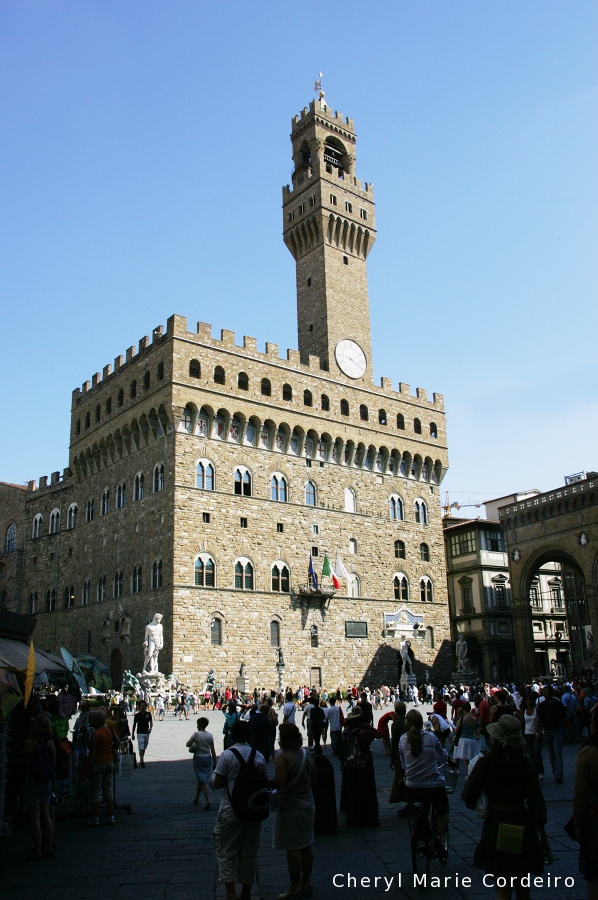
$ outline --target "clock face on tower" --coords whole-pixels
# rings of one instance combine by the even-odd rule
[[[335,358],[342,372],[349,377],[355,379],[362,377],[366,370],[367,366],[367,361],[364,353],[360,346],[354,341],[347,339],[343,339],[337,343],[335,350]]]

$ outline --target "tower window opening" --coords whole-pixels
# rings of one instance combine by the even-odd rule
[[[360,415],[360,419],[363,421],[368,421],[369,417],[368,409],[367,406],[362,404],[359,408]]]
[[[345,203],[345,208],[346,212],[351,213],[352,213],[352,203],[351,203],[347,201]]]
[[[309,199],[309,206],[314,206],[315,204],[315,197],[313,196],[312,195]]]
[[[349,404],[347,400],[344,399],[340,401],[340,411],[341,415],[348,416],[349,414]]]
[[[349,263],[348,257],[344,255],[343,258],[343,264],[348,265]]]
[[[307,280],[307,286],[310,287],[312,283],[312,281],[311,277],[308,277]]]
[[[399,413],[397,416],[397,429],[402,430],[406,429],[405,428],[405,422],[403,414]]]
[[[286,401],[292,401],[293,397],[292,387],[288,384],[284,384],[282,392],[283,400]]]
[[[225,374],[224,369],[220,366],[216,366],[214,370],[214,383],[222,385],[226,384],[225,383]]]
[[[304,394],[304,405],[307,406],[311,407],[313,403],[311,391],[305,389]]]
[[[422,435],[422,427],[421,422],[418,418],[414,418],[414,433]]]
[[[201,374],[201,369],[199,360],[194,359],[190,361],[189,368],[189,377],[196,378],[200,378]]]
[[[330,403],[328,395],[322,394],[321,399],[321,409],[324,411],[329,411],[330,409]]]
[[[298,211],[301,215],[302,214],[305,212],[305,205],[306,204],[303,203],[299,204]]]
[[[238,388],[241,390],[248,391],[248,375],[244,372],[240,372],[238,376]]]
[[[334,194],[330,194],[330,201],[331,205],[336,206],[337,204],[337,199],[335,195]]]
[[[362,208],[360,210],[360,218],[363,220],[367,220],[367,210],[366,210]]]
[[[314,329],[313,323],[310,323],[308,327],[310,332],[313,332],[313,327]]]
[[[384,425],[388,424],[387,423],[387,417],[386,412],[384,409],[380,409],[379,412],[378,419],[379,417],[379,424]]]

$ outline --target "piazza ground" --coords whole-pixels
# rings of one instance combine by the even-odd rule
[[[147,754],[146,769],[137,769],[131,778],[117,780],[117,803],[131,803],[132,813],[116,810],[116,827],[89,828],[85,819],[62,814],[56,829],[57,852],[54,860],[34,863],[24,861],[30,840],[24,827],[0,839],[0,897],[4,900],[215,900],[225,898],[224,888],[218,884],[212,837],[221,792],[213,792],[212,810],[206,812],[190,803],[195,790],[192,760],[184,745],[194,730],[194,719],[181,722],[170,713],[164,722],[156,723]],[[460,777],[456,793],[451,795],[450,856],[446,867],[432,863],[433,875],[472,877],[470,888],[429,889],[424,893],[411,886],[409,838],[406,820],[397,818],[397,806],[387,803],[393,776],[379,740],[373,745],[380,810],[380,828],[356,831],[346,828],[342,814],[336,834],[315,840],[314,900],[340,900],[399,896],[478,900],[494,898],[496,892],[482,886],[482,874],[470,866],[474,848],[481,829],[481,820],[459,800],[465,777]],[[571,814],[575,746],[565,746],[565,784],[556,787],[548,775],[542,783],[549,814],[547,831],[555,859],[549,870],[552,875],[575,877],[575,888],[532,889],[532,898],[548,897],[552,900],[581,900],[587,896],[585,883],[578,874],[576,846],[566,836],[562,827]],[[257,900],[275,900],[288,886],[285,853],[271,849],[272,818],[263,827],[258,862],[258,880],[251,896]],[[384,893],[382,880],[377,887],[334,887],[333,878],[338,873],[357,877],[395,877],[389,892]],[[223,716],[220,712],[208,712],[211,730],[221,753]],[[335,760],[337,801],[340,795],[339,763]],[[404,872],[400,891],[397,884],[399,872]]]

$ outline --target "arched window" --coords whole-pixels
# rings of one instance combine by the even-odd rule
[[[401,559],[405,559],[405,544],[402,540],[398,540],[394,542],[394,547],[395,557]]]
[[[414,502],[414,508],[415,522],[422,524],[427,524],[428,520],[427,515],[427,509],[426,505],[424,501],[419,499]]]
[[[57,534],[60,530],[60,512],[58,509],[54,509],[50,516],[50,521],[49,534]],[[15,537],[16,535],[16,528],[15,530]]]
[[[420,600],[423,602],[433,602],[433,588],[431,580],[428,576],[423,576],[420,580]]]
[[[355,513],[356,511],[356,497],[355,492],[352,488],[348,487],[344,489],[344,508],[346,512]]]
[[[433,439],[437,439],[437,427],[436,423],[432,422],[431,424],[430,422],[430,437]]]
[[[290,579],[288,567],[281,563],[277,563],[272,566],[272,591],[289,593],[290,588]]]
[[[389,505],[390,517],[393,520],[403,520],[403,503],[401,499],[398,495],[394,494],[390,497]]]
[[[361,595],[361,584],[358,575],[354,574],[350,575],[348,582],[348,596],[355,598],[359,598]]]
[[[126,483],[122,482],[117,486],[116,497],[116,509],[124,508],[126,504]]]
[[[313,403],[312,392],[306,389],[307,390],[304,390],[303,401],[305,406],[311,407]]]
[[[230,421],[229,430],[229,440],[239,443],[241,435],[242,427],[241,421],[237,417],[233,417]]]
[[[67,529],[71,529],[75,528],[77,524],[78,512],[78,508],[77,504],[70,504],[67,515]]]
[[[383,425],[387,425],[387,417],[386,412],[384,409],[380,409],[378,414],[378,418],[379,424]]]
[[[428,626],[426,629],[426,637],[425,635],[426,642],[426,646],[433,649],[434,647],[434,630],[432,626]]]
[[[283,475],[274,474],[271,479],[271,499],[276,501],[287,502],[287,482]]]
[[[214,490],[214,467],[208,460],[201,460],[197,463],[196,470],[196,487],[205,490]]]
[[[89,579],[86,579],[83,584],[82,597],[82,605],[85,606],[89,604],[90,598],[90,593],[91,583]]]
[[[305,489],[305,501],[306,505],[315,507],[316,503],[316,493],[315,486],[311,481],[306,484]]]
[[[85,419],[85,428],[87,429],[89,428],[91,423],[91,418],[89,410],[86,414]]]
[[[276,648],[280,648],[280,623],[275,620],[270,623],[270,646]]]
[[[235,588],[238,589],[253,590],[254,586],[254,569],[252,564],[247,560],[241,560],[236,561],[234,570],[235,576]]]
[[[356,539],[350,537],[349,542],[349,554],[353,555],[357,553],[357,543]]]
[[[142,568],[140,565],[133,568],[132,581],[132,593],[134,594],[142,591]]]
[[[395,599],[400,600],[407,603],[409,599],[408,582],[406,576],[401,573],[397,573],[394,577],[393,583],[394,589],[394,595]]]
[[[116,570],[114,577],[114,586],[113,590],[114,598],[118,598],[122,597],[123,591],[123,574],[122,570]]]
[[[43,522],[41,514],[38,513],[33,519],[32,528],[32,540],[40,537],[42,533],[42,522]]]
[[[81,431],[81,420],[79,419],[77,419],[75,426],[75,431],[76,435],[79,435]]]
[[[417,434],[422,434],[422,428],[421,421],[417,418],[415,418],[413,423],[414,427],[414,433]]]
[[[423,561],[429,562],[430,558],[430,554],[429,547],[426,543],[420,543],[420,559]]]
[[[194,581],[195,585],[206,587],[215,587],[215,564],[212,557],[205,554],[196,559],[194,567]]]
[[[109,490],[107,487],[103,492],[101,496],[100,513],[101,516],[108,514],[110,505],[109,500]]]
[[[241,390],[247,391],[249,386],[248,375],[244,372],[240,372],[238,375],[238,388]]]
[[[192,433],[192,429],[193,413],[192,409],[188,406],[186,406],[181,419],[181,423],[184,430],[189,433]]]
[[[225,373],[223,367],[217,365],[214,370],[214,383],[222,385],[226,384],[225,383]]]
[[[348,416],[349,414],[349,403],[346,399],[342,399],[340,402],[340,411],[341,415]]]
[[[101,575],[98,580],[97,587],[97,602],[103,602],[106,598],[106,580],[105,576]]]
[[[406,429],[405,428],[405,422],[403,414],[399,413],[397,416],[397,429],[402,430]]]
[[[211,622],[211,633],[210,635],[211,645],[216,646],[222,646],[222,621],[219,617],[214,617]]]
[[[163,568],[162,559],[153,561],[152,572],[152,589],[158,589],[162,587],[162,576]]]
[[[248,470],[243,467],[235,469],[234,482],[234,493],[238,495],[251,496],[252,492],[251,475]]]
[[[161,381],[164,377],[164,364],[163,362],[159,362],[157,368],[157,380]]]
[[[101,408],[100,404],[97,404],[95,411],[95,422],[99,422],[101,418]]]
[[[118,400],[118,406],[121,407],[124,405],[124,389],[120,388],[118,392],[117,398]]]
[[[48,589],[46,596],[46,612],[54,612],[56,608],[56,589]]]
[[[267,378],[262,378],[261,383],[261,394],[264,396],[271,396],[271,381]]]
[[[107,415],[111,414],[112,406],[112,398],[108,397],[105,402],[105,410]]]
[[[87,502],[86,507],[86,523],[93,521],[95,503],[93,498],[89,498]]]
[[[322,393],[321,398],[321,409],[324,411],[329,411],[330,409],[330,401],[328,396]]]
[[[317,648],[319,645],[319,639],[318,628],[315,624],[310,627],[310,646],[313,648]]]
[[[147,390],[150,388],[151,380],[151,376],[149,371],[144,372],[144,389]]]
[[[37,610],[37,606],[38,596],[37,592],[31,592],[29,596],[29,613],[33,616]]]
[[[144,477],[143,473],[139,473],[135,476],[134,485],[134,493],[133,500],[136,501],[142,500],[144,496]]]
[[[284,384],[282,392],[283,401],[292,401],[293,397],[293,393],[292,388],[289,384]]]
[[[160,463],[155,466],[154,470],[153,483],[153,488],[154,492],[158,492],[164,490],[165,468],[163,463]]]
[[[64,590],[64,605],[65,609],[69,609],[74,607],[75,599],[75,593],[73,584],[70,587],[67,585]]]
[[[189,364],[189,377],[194,378],[200,378],[201,374],[201,369],[200,362],[196,359],[192,359]]]
[[[133,380],[130,385],[130,396],[132,399],[136,397],[137,393],[137,381]]]
[[[359,408],[359,412],[360,418],[363,421],[368,421],[369,419],[369,414],[367,406],[363,404],[361,404]]]

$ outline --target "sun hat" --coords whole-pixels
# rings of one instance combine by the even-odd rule
[[[362,715],[362,710],[360,709],[355,708],[346,716],[346,720],[353,720],[361,717]]]
[[[518,719],[514,716],[507,714],[503,714],[498,721],[487,725],[487,732],[498,742],[505,746],[517,747],[521,747],[525,745],[525,739],[521,731],[521,725]]]

